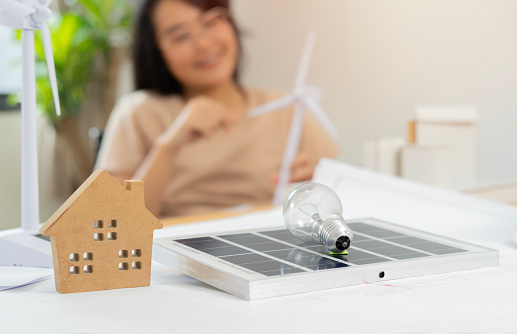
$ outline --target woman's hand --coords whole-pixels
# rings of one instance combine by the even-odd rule
[[[203,96],[199,96],[189,100],[177,118],[163,134],[158,137],[158,143],[172,150],[176,150],[200,138],[207,138],[214,134],[218,130],[223,129],[230,132],[231,127],[235,121],[235,117],[222,105],[207,97]]]
[[[311,160],[307,154],[302,152],[297,155],[293,161],[290,168],[290,176],[289,183],[297,182],[308,181],[312,179],[315,167]],[[279,173],[273,173],[272,179],[275,184],[278,182]]]

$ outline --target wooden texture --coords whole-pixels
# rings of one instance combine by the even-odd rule
[[[465,192],[479,197],[480,197],[513,205],[517,205],[517,183],[511,182],[512,183],[507,183],[474,189],[472,189]]]
[[[408,137],[407,139],[409,144],[414,144],[415,142],[416,135],[415,134],[415,126],[416,128],[415,120],[410,120],[408,123]]]
[[[153,230],[164,226],[146,209],[144,199],[144,186],[142,181],[126,181],[123,188],[106,171],[96,170],[40,229],[40,233],[51,237],[55,276],[56,290],[61,293],[69,293],[146,286],[150,286],[150,273],[152,253]]]

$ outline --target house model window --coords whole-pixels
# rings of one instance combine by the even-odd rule
[[[142,252],[141,249],[133,249],[132,252],[132,256],[135,257],[140,257],[142,256]]]
[[[145,207],[143,181],[125,181],[124,188],[106,172],[97,169],[40,229],[41,233],[51,238],[57,292],[66,293],[120,288],[146,286],[150,285],[150,275],[153,231],[163,226]],[[70,233],[71,228],[74,232]]]

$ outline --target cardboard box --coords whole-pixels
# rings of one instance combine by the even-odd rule
[[[435,186],[446,188],[450,188],[452,183],[452,173],[451,156],[452,150],[448,145],[428,145],[424,146],[416,145],[408,145],[402,149],[401,158],[401,176],[407,179]]]
[[[379,136],[377,137],[371,137],[366,139],[363,144],[363,166],[366,168],[383,173],[391,175],[400,175],[400,152],[406,143],[402,137],[390,136]]]
[[[442,144],[449,146],[451,151],[450,160],[452,170],[451,181],[451,187],[454,189],[463,189],[471,187],[476,182],[477,176],[477,113],[475,107],[465,106],[423,106],[417,108],[415,114],[415,143],[420,146],[424,146]]]

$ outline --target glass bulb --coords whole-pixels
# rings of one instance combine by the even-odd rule
[[[285,201],[283,211],[284,221],[289,231],[297,238],[305,242],[314,242],[322,244],[331,252],[340,253],[347,249],[350,245],[353,238],[353,234],[341,215],[343,210],[340,199],[333,190],[324,185],[316,183],[305,183],[292,191]]]

